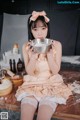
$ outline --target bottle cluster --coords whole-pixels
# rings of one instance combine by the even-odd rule
[[[20,74],[18,75],[22,74],[22,73],[24,69],[24,65],[23,61],[19,58],[18,62],[16,63],[15,59],[12,60],[12,59],[9,60],[10,70],[11,71],[16,74]]]

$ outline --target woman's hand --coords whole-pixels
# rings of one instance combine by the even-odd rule
[[[37,60],[39,55],[36,51],[35,53],[33,46],[30,46],[29,50],[30,54],[30,58],[33,60]]]
[[[29,51],[31,44],[31,42],[28,42],[25,47],[27,48],[25,48],[27,52]]]
[[[51,47],[49,51],[47,53],[47,58],[49,59],[54,57],[52,57],[53,55],[53,45],[51,45]]]
[[[50,49],[47,53],[47,58],[49,59],[50,58],[55,59],[55,52],[56,54],[55,45],[55,41],[52,40],[51,48]]]
[[[34,50],[33,46],[31,45],[31,41],[27,43],[26,47],[26,51],[29,55],[31,60],[32,59],[37,59],[39,54],[36,52]]]

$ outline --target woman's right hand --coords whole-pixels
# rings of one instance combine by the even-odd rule
[[[26,51],[28,52],[30,48],[31,44],[32,43],[28,42],[25,47]]]
[[[31,55],[30,53],[30,58],[33,60],[37,60],[39,55],[37,52],[35,52],[33,47],[30,48]]]
[[[34,60],[32,59],[38,59],[38,55],[39,55],[36,51],[35,53],[33,46],[31,46],[31,42],[28,42],[26,45],[26,50],[30,57],[30,59]]]

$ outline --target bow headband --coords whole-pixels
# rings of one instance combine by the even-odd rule
[[[30,21],[35,21],[39,16],[43,16],[45,20],[45,21],[47,24],[50,20],[46,15],[45,11],[38,12],[34,11],[33,10],[32,15],[30,18]]]

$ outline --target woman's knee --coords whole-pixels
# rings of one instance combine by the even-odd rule
[[[48,106],[51,110],[52,108],[53,114],[55,112],[57,105],[58,104],[54,102],[50,99],[42,99],[39,103],[39,107],[42,106]]]
[[[22,107],[24,104],[28,104],[35,107],[36,109],[38,105],[38,102],[35,97],[31,96],[30,97],[26,97],[22,99],[21,104]]]

